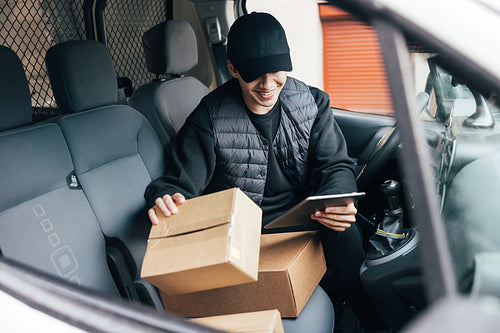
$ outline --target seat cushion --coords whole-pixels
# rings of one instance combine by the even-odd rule
[[[196,107],[204,96],[210,92],[209,88],[194,77],[183,77],[161,82],[155,82],[142,86],[133,94],[129,100],[129,105],[138,110],[149,120],[159,137],[163,145],[167,147],[170,142],[182,126],[187,118]]]
[[[2,255],[61,278],[105,294],[118,296],[119,294],[107,266],[106,257],[105,240],[91,208],[82,190],[74,185],[77,180],[70,178],[74,168],[62,132],[56,124],[42,124],[9,131],[0,134],[0,156],[4,156],[0,169],[0,246]]]
[[[145,211],[146,203],[143,194],[147,185],[162,174],[164,166],[163,148],[150,125],[140,113],[130,107],[122,105],[117,105],[99,108],[89,111],[65,115],[58,120],[67,141],[79,180],[96,216],[104,234],[108,237],[120,240],[133,257],[132,274],[137,275],[142,263],[151,224]]]
[[[313,293],[300,314],[298,318],[283,318],[283,323],[284,331],[287,333],[301,333],[305,332],[324,333],[332,333],[334,328],[335,315],[332,303],[326,292],[319,286],[318,286]]]

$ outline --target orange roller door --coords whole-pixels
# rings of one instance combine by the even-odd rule
[[[370,26],[357,20],[347,13],[328,5],[320,5],[320,15],[322,20],[324,47],[324,86],[331,98],[332,106],[344,109],[388,115],[392,113],[392,105],[384,66],[376,33]]]

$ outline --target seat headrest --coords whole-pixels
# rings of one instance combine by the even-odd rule
[[[46,53],[45,61],[50,81],[58,107],[64,113],[77,112],[107,105],[118,104],[118,85],[113,63],[110,53],[103,43],[92,40],[72,40],[52,46]]]
[[[164,74],[180,74],[188,71],[198,64],[198,54],[196,36],[194,31],[190,24],[183,20],[169,20],[159,24],[144,33],[142,40],[147,67],[150,72],[157,75]]]
[[[4,46],[0,46],[0,130],[6,130],[22,126],[31,124],[32,120],[32,112],[30,91],[22,63],[14,51]]]

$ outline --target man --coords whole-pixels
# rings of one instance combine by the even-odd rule
[[[157,224],[159,211],[168,216],[177,212],[177,205],[181,205],[185,199],[234,187],[238,187],[263,209],[263,225],[267,224],[307,196],[313,194],[349,193],[356,191],[353,162],[348,156],[344,138],[332,115],[328,94],[286,75],[292,68],[285,32],[280,24],[273,16],[263,13],[252,13],[238,18],[230,29],[228,36],[228,69],[234,78],[208,94],[190,116],[173,141],[165,175],[156,180],[147,188],[145,196],[151,208],[148,212],[151,222]],[[365,301],[359,278],[359,268],[364,257],[361,238],[357,228],[350,229],[355,222],[357,210],[353,202],[345,206],[329,207],[310,216],[321,224],[321,235],[328,266],[334,267],[336,281],[346,293],[346,297],[352,303],[355,313],[362,317],[373,309]]]

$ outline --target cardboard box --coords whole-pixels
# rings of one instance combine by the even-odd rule
[[[170,295],[160,292],[166,311],[185,316],[196,317],[203,317],[228,314],[278,309],[283,317],[297,317],[319,283],[326,270],[324,255],[318,232],[293,232],[295,233],[266,234],[261,236],[261,243],[258,282],[182,295]]]
[[[151,228],[146,252],[141,271],[142,278],[159,288],[162,292],[172,294],[193,292],[257,281],[262,210],[239,189],[234,188],[188,200],[178,207],[178,213],[169,217],[161,216],[160,223]]]
[[[278,310],[268,310],[266,311],[252,312],[246,313],[217,316],[191,319],[190,321],[215,329],[233,333],[284,333],[284,329],[282,323],[280,314]]]

